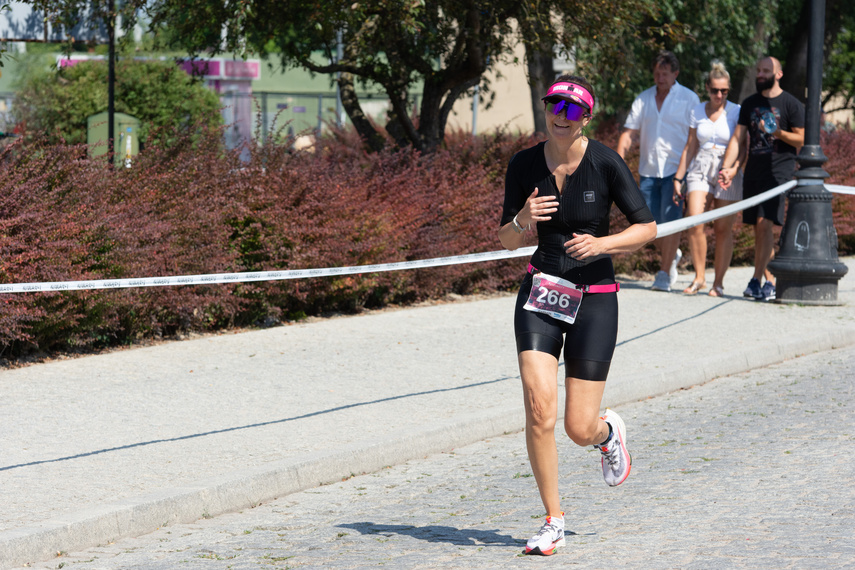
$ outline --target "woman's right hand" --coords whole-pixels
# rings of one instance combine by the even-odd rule
[[[538,197],[539,189],[536,187],[532,193],[527,199],[525,204],[517,216],[517,220],[520,225],[525,226],[542,221],[547,221],[551,219],[551,214],[556,212],[558,208],[558,198],[555,196],[546,196]]]
[[[730,168],[722,168],[719,173],[719,184],[722,189],[728,189],[731,184],[733,177],[736,175],[737,169],[735,166]]]

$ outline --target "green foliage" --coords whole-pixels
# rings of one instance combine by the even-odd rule
[[[292,0],[253,3],[243,2],[224,3],[213,0],[194,0],[178,3],[167,0],[157,0],[146,5],[154,30],[173,42],[172,46],[186,49],[193,53],[218,52],[254,53],[278,58],[285,67],[298,66],[316,73],[339,74],[344,107],[359,132],[375,150],[384,145],[376,129],[364,115],[353,85],[371,82],[382,87],[391,103],[386,129],[398,145],[433,150],[441,143],[448,116],[456,100],[479,83],[484,72],[507,54],[518,39],[512,32],[510,18],[518,3],[514,0],[469,0],[434,0],[422,2],[390,2],[386,0],[330,0],[323,2]],[[418,83],[422,85],[419,111],[411,109],[412,91]],[[339,33],[344,44],[341,58],[337,53]]]
[[[855,16],[849,19],[848,26],[840,31],[827,56],[828,63],[824,69],[823,87],[825,92],[822,103],[826,112],[844,109],[855,109]],[[835,96],[839,97],[839,100],[834,100]]]
[[[618,115],[628,110],[635,96],[652,85],[651,63],[659,50],[668,49],[676,54],[681,64],[679,83],[701,93],[704,86],[704,73],[708,71],[713,60],[720,60],[733,72],[753,63],[764,48],[753,40],[758,26],[771,24],[775,2],[751,3],[740,0],[708,0],[701,2],[686,0],[662,0],[657,3],[658,10],[646,14],[633,28],[632,32],[617,40],[621,58],[615,59],[612,53],[616,46],[597,38],[584,37],[576,43],[580,69],[592,82],[604,104],[600,112],[609,115]]]
[[[145,143],[153,133],[165,130],[179,131],[200,123],[212,126],[220,125],[219,100],[216,94],[169,61],[138,61],[131,59],[122,59],[116,65],[115,110],[141,119],[140,136]],[[107,62],[98,60],[78,63],[72,67],[55,70],[48,70],[32,67],[28,75],[22,79],[15,109],[19,121],[25,123],[28,134],[47,135],[53,142],[62,139],[73,144],[86,142],[87,117],[107,110]]]
[[[243,53],[248,50],[280,59],[285,66],[298,66],[317,73],[339,74],[344,106],[358,132],[375,150],[381,146],[375,126],[365,119],[352,85],[367,82],[382,86],[392,103],[385,129],[397,145],[432,151],[440,145],[449,114],[456,100],[479,85],[482,100],[489,101],[492,95],[485,73],[503,61],[511,61],[513,48],[520,43],[541,45],[551,40],[560,44],[563,37],[585,37],[601,46],[602,61],[622,62],[621,37],[632,34],[635,26],[655,9],[655,0],[546,0],[535,2],[512,0],[432,0],[401,2],[382,0],[330,0],[323,2],[288,0],[277,2],[218,2],[214,0],[194,0],[178,3],[167,0],[156,0],[146,5],[155,29],[181,47],[200,54],[208,50]],[[419,85],[419,110],[409,107]],[[343,54],[337,55],[337,33],[342,34]]]

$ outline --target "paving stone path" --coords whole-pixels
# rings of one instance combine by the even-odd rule
[[[855,440],[855,346],[806,356],[776,365],[715,380],[707,384],[615,408],[625,420],[634,461],[631,477],[619,488],[608,488],[602,481],[598,454],[560,439],[560,475],[568,534],[566,547],[550,558],[521,556],[526,539],[539,528],[544,514],[527,460],[523,433],[515,433],[281,498],[249,510],[162,528],[151,534],[61,556],[30,567],[76,569],[425,568],[836,568],[855,568],[855,470],[851,461]],[[697,350],[712,350],[698,338]],[[691,352],[679,352],[691,367]]]

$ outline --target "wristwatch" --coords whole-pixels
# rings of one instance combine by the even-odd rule
[[[515,216],[512,221],[512,227],[515,232],[519,234],[523,234],[526,229],[526,228],[520,225],[517,219],[517,216]]]

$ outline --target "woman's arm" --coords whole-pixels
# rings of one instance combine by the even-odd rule
[[[689,164],[694,159],[699,147],[699,142],[697,138],[697,132],[696,128],[690,128],[686,144],[683,149],[677,171],[674,177],[673,185],[674,187],[674,194],[673,201],[677,204],[682,196],[682,190]]]
[[[742,151],[748,147],[747,140],[748,133],[747,128],[743,125],[737,124],[726,149],[719,177],[719,184],[724,189],[728,189],[740,165],[739,158],[744,155]]]
[[[573,238],[564,244],[566,250],[574,259],[581,260],[598,255],[607,254],[628,253],[638,249],[655,238],[657,233],[657,227],[655,222],[633,224],[619,233],[599,238],[589,234],[573,234]]]
[[[525,231],[530,229],[532,223],[551,220],[551,214],[557,211],[558,205],[557,197],[553,196],[538,197],[539,191],[537,187],[527,199],[522,209],[518,212],[513,221],[502,226],[499,231],[499,240],[507,250],[515,250],[523,245]]]

